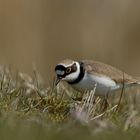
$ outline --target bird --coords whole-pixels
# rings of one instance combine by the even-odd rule
[[[140,81],[138,78],[134,78],[134,77],[112,66],[98,61],[88,60],[79,60],[65,59],[58,63],[55,67],[56,80],[55,81],[55,86],[57,86],[60,81],[65,81],[70,85],[76,90],[80,92],[90,91],[94,89],[96,85],[95,95],[104,97],[112,93],[117,90],[121,89],[124,87],[128,87],[136,85],[140,85]]]

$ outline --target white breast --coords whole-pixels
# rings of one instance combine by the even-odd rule
[[[107,94],[111,92],[109,91],[115,90],[120,88],[120,85],[116,84],[115,81],[114,81],[107,77],[103,77],[95,75],[92,75],[85,73],[85,76],[84,77],[79,83],[72,85],[72,87],[80,91],[84,92],[86,90],[93,90],[96,84],[97,84],[96,89],[95,95],[102,96]]]

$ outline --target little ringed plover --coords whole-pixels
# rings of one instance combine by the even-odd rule
[[[136,85],[139,85],[140,83],[139,79],[133,77],[125,73],[118,69],[107,64],[102,63],[97,61],[87,60],[78,61],[67,59],[66,59],[57,64],[55,68],[56,77],[55,84],[56,85],[62,80],[67,82],[69,84],[75,89],[82,92],[89,90],[92,90],[96,87],[95,95],[100,96],[104,96],[111,93],[116,90],[120,89],[124,86],[125,87]]]

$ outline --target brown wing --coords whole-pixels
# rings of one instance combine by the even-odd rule
[[[128,84],[135,83],[139,82],[138,81],[138,80],[129,75],[118,69],[107,64],[101,63],[101,62],[86,60],[81,61],[84,62],[84,66],[87,70],[88,73],[97,74],[95,75],[100,75],[102,74],[104,76],[109,77],[117,83],[124,82]]]

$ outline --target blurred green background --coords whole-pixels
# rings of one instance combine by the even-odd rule
[[[25,72],[30,74],[32,71],[33,64],[35,64],[45,81],[51,81],[54,73],[53,70],[56,63],[61,60],[66,58],[79,59],[93,59],[108,63],[121,69],[135,76],[140,76],[140,5],[140,1],[128,0],[110,0],[106,1],[102,0],[0,0],[0,64],[7,65],[12,65],[13,68],[20,71]]]

